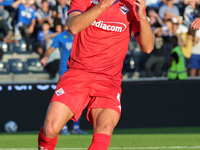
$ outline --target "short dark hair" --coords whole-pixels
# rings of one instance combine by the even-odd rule
[[[42,0],[41,3],[46,2],[48,2],[48,0]]]
[[[43,24],[47,24],[50,25],[48,21],[46,19],[43,23]]]

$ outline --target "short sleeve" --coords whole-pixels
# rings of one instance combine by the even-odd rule
[[[39,35],[43,32],[40,30],[37,34],[37,40],[40,41],[41,40],[41,36]]]
[[[136,19],[138,18],[134,18],[132,22],[132,30],[134,34],[134,35],[138,35],[140,31],[140,24],[139,20]]]
[[[136,5],[133,6],[133,10],[132,19],[133,17],[131,24],[131,28],[135,36],[138,34],[139,34],[140,28],[140,23],[139,19],[137,15],[136,9]]]
[[[88,0],[71,0],[69,12],[68,10],[68,16],[71,12],[76,11],[85,12],[86,11],[88,6],[87,7]]]
[[[51,46],[55,48],[61,47],[60,46],[60,41],[59,43],[60,36],[59,35],[60,35],[60,34],[55,37]]]
[[[36,20],[36,11],[33,9],[32,15],[32,19]]]
[[[21,4],[19,4],[18,7],[18,9],[23,9],[23,5]]]

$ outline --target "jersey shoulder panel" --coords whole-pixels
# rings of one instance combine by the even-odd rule
[[[93,0],[71,0],[70,7],[68,13],[69,14],[74,11],[77,11],[84,12],[88,9],[88,5],[89,7],[92,3],[90,2]]]

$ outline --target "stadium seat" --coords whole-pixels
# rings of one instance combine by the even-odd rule
[[[135,67],[135,63],[134,58],[132,55],[126,55],[126,57],[124,61],[123,67],[123,71],[130,72],[134,71]]]
[[[26,49],[26,45],[24,40],[19,40],[19,43],[15,44],[17,43],[13,43],[12,45],[14,53],[15,52],[19,54],[29,54],[33,52],[31,51],[27,51]]]
[[[31,59],[27,59],[28,71],[34,73],[46,73],[46,69],[45,71],[44,67],[40,61],[40,59],[38,58],[29,58]]]
[[[0,61],[0,74],[9,74],[10,72],[9,67],[9,63]]]
[[[5,42],[0,41],[0,48],[3,50],[4,54],[12,54],[13,52],[12,44],[9,44]]]
[[[10,68],[9,66],[10,73],[11,72],[15,74],[24,74],[28,73],[27,66],[26,62],[23,62],[19,59],[10,59],[8,60]]]

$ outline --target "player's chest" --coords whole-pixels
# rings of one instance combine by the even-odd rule
[[[71,50],[74,38],[74,36],[70,36],[64,35],[66,36],[62,36],[64,37],[60,39],[60,42],[63,48],[67,50]]]
[[[133,5],[132,5],[129,3],[127,3],[128,0],[127,1],[121,0],[121,1],[111,6],[102,12],[101,14],[92,24],[93,27],[98,28],[104,30],[118,32],[122,32],[128,29],[129,29],[130,22],[132,21],[133,17],[132,15],[134,14],[133,11]],[[92,7],[99,3],[100,0],[92,0],[91,3],[92,3],[90,7]]]

